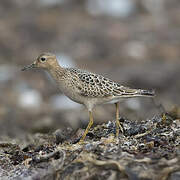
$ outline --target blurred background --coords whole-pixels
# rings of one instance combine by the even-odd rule
[[[61,65],[68,67],[75,67],[85,69],[108,77],[124,85],[135,88],[156,89],[156,97],[154,100],[147,98],[128,99],[120,105],[120,116],[126,117],[133,120],[142,120],[161,113],[162,109],[169,111],[180,105],[180,100],[179,96],[180,88],[180,1],[178,0],[70,0],[1,0],[0,3],[0,134],[1,138],[5,136],[22,138],[28,134],[37,132],[48,133],[64,126],[71,126],[74,128],[85,127],[88,122],[88,114],[84,107],[73,102],[59,93],[58,89],[47,73],[38,70],[34,70],[26,72],[21,72],[22,67],[33,62],[38,55],[43,52],[50,52],[56,54]],[[98,123],[106,122],[115,118],[115,107],[112,105],[106,105],[95,108],[94,116],[95,122]],[[160,108],[160,103],[163,108]]]

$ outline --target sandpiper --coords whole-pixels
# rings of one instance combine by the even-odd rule
[[[114,103],[116,108],[116,137],[120,136],[119,135],[119,128],[123,134],[123,129],[119,121],[119,101],[123,98],[128,98],[141,96],[150,97],[154,96],[154,91],[150,90],[134,89],[120,85],[120,84],[102,76],[102,75],[95,74],[90,72],[74,68],[64,68],[59,65],[56,56],[50,53],[43,53],[38,56],[36,60],[31,64],[25,67],[21,70],[24,71],[33,68],[40,68],[48,71],[57,84],[62,93],[63,93],[72,100],[78,103],[85,105],[85,106],[89,112],[89,123],[83,135],[80,140],[80,144],[83,142],[87,134],[93,123],[93,117],[92,113],[93,109],[96,105],[107,103]]]

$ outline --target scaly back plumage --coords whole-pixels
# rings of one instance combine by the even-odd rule
[[[149,91],[146,91],[146,94],[142,94],[144,93],[142,92],[146,90],[133,89],[121,85],[109,79],[104,77],[101,75],[95,74],[90,72],[77,69],[73,68],[66,68],[66,71],[71,74],[72,80],[74,82],[71,82],[75,85],[81,96],[90,97],[95,97],[95,98],[112,96],[113,97],[121,97],[144,96],[148,96],[153,95],[153,93]]]

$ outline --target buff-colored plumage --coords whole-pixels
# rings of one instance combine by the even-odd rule
[[[113,81],[100,75],[89,72],[83,70],[72,68],[65,68],[61,67],[58,63],[55,55],[48,53],[43,53],[38,57],[34,63],[30,65],[23,68],[22,71],[31,68],[41,68],[47,70],[56,82],[58,86],[62,93],[63,93],[67,96],[72,100],[78,103],[85,105],[89,112],[90,118],[90,122],[81,140],[83,141],[87,133],[93,122],[92,113],[93,108],[98,104],[109,103],[115,103],[116,107],[116,121],[117,129],[116,135],[118,136],[120,127],[122,132],[123,130],[121,126],[118,119],[119,117],[118,106],[118,102],[123,98],[127,98],[139,96],[143,96],[152,97],[155,93],[152,91],[137,89],[132,89],[128,87],[125,87],[116,82]]]

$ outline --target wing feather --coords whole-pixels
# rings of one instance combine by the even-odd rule
[[[74,78],[78,79],[75,84],[80,95],[84,96],[93,97],[99,97],[118,96],[122,96],[135,95],[137,92],[137,90],[122,86],[119,84],[111,80],[100,75],[85,71],[73,68],[68,68],[68,71],[71,73]]]

